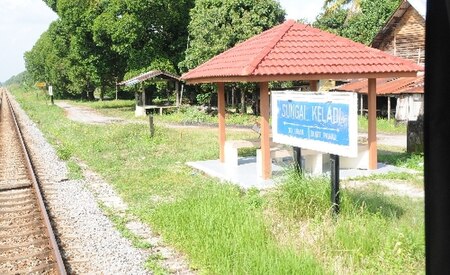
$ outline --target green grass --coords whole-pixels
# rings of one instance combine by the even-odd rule
[[[46,105],[44,100],[37,100],[34,93],[24,93],[17,89],[12,90],[23,107],[57,149],[58,155],[65,160],[80,159],[109,182],[127,203],[131,212],[143,222],[149,224],[170,244],[187,255],[192,268],[204,274],[302,274],[343,273],[373,274],[424,273],[423,202],[383,196],[375,192],[342,191],[342,210],[338,220],[330,216],[329,184],[327,179],[296,178],[294,172],[274,191],[260,192],[254,189],[244,192],[233,186],[221,183],[187,167],[184,162],[218,158],[217,129],[174,129],[157,126],[154,138],[149,138],[147,125],[133,124],[88,125],[73,122],[65,118],[63,110],[55,106]],[[226,137],[233,139],[258,137],[255,133],[229,130]],[[147,267],[157,268],[158,254],[146,262]],[[110,216],[120,230],[123,220]],[[126,111],[119,107],[123,116],[134,115],[132,110]],[[116,108],[102,108],[98,110],[110,110],[116,112]]]
[[[388,121],[387,119],[377,118],[377,132],[379,133],[390,134],[406,134],[407,130],[406,128],[406,124],[400,123],[396,123],[394,118]],[[358,126],[359,132],[367,132],[368,130],[368,120],[366,116],[358,116]]]
[[[423,171],[424,167],[424,158],[423,154],[413,153],[408,153],[404,151],[398,152],[394,151],[378,150],[378,161],[384,163],[389,164],[400,167],[411,169],[418,171]]]
[[[352,178],[352,180],[362,180],[372,182],[370,181],[383,180],[388,180],[406,182],[417,188],[419,188],[423,189],[424,187],[424,178],[423,173],[418,173],[414,175],[409,174],[411,173],[403,172],[388,172],[390,173],[380,174],[375,174],[368,176],[364,176]]]

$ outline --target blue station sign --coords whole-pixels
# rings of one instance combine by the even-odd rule
[[[339,155],[351,157],[356,157],[357,153],[357,97],[355,93],[342,93],[332,92],[322,93],[283,91],[272,91],[272,122],[273,140],[275,142],[318,151]]]

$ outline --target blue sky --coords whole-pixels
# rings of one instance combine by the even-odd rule
[[[40,0],[1,0],[0,17],[0,82],[5,81],[11,77],[25,70],[23,55],[25,51],[29,51],[43,32],[47,30],[49,24],[57,18],[56,14]],[[311,22],[315,19],[324,1],[318,0],[278,0],[287,13],[287,19],[299,19],[304,18]]]

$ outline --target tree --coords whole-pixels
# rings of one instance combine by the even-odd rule
[[[178,74],[178,63],[183,59],[187,40],[187,27],[189,20],[189,11],[194,4],[194,0],[162,0],[154,1],[140,0],[132,1],[112,0],[102,6],[102,13],[94,20],[93,27],[94,40],[97,45],[109,49],[121,60],[122,68],[126,73],[117,79],[128,79],[144,72],[156,69]],[[159,90],[164,90],[164,85],[159,85]]]
[[[160,69],[175,73],[179,72],[177,66],[180,61],[184,59],[184,52],[187,42],[187,27],[189,20],[189,10],[194,6],[194,0],[125,0],[111,0],[107,1],[95,0],[42,0],[59,15],[58,28],[62,30],[59,35],[49,38],[50,34],[43,35],[32,50],[26,54],[27,66],[32,72],[34,78],[41,78],[52,79],[57,76],[49,63],[49,58],[58,57],[64,67],[59,76],[59,80],[66,82],[65,88],[74,94],[92,94],[95,88],[100,88],[101,94],[115,85],[116,81],[121,81],[127,72],[127,77],[132,77],[139,73],[152,69]],[[52,44],[53,39],[65,41],[64,53],[58,52]]]
[[[354,41],[366,44],[370,44],[373,38],[398,6],[400,2],[399,0],[380,0],[378,1],[364,0],[358,1],[325,1],[330,4],[326,4],[324,10],[317,18],[313,25],[318,28],[325,30],[350,39]],[[360,6],[360,10],[355,12],[355,10],[348,7],[348,2],[356,3]]]
[[[189,43],[184,61],[180,63],[180,68],[184,71],[191,69],[238,43],[243,41],[254,35],[270,28],[275,25],[284,21],[285,13],[278,2],[271,0],[265,1],[251,0],[247,1],[237,0],[196,0],[195,7],[190,11],[191,19],[188,27],[189,33]]]
[[[62,25],[60,20],[57,20],[51,24],[48,30],[42,34],[31,50],[24,54],[25,63],[27,71],[31,78],[34,82],[43,81],[52,84],[55,89],[55,95],[60,96],[67,95],[69,90],[67,89],[69,80],[68,79],[67,72],[69,63],[67,58],[69,45],[66,32]]]
[[[232,47],[236,44],[245,40],[284,21],[285,16],[285,12],[277,1],[271,0],[266,1],[250,0],[246,1],[238,0],[195,0],[195,7],[190,11],[191,20],[188,27],[189,33],[189,41],[185,59],[178,65],[182,71],[186,71],[195,67],[216,55]],[[233,91],[238,90],[244,93],[246,89],[253,88],[245,85],[237,85]],[[213,89],[211,85],[203,85],[202,88],[206,93],[211,93]],[[241,111],[245,111],[245,97],[241,97]]]
[[[178,72],[177,64],[184,58],[184,52],[187,40],[187,27],[189,20],[189,11],[193,5],[193,0],[160,0],[156,1],[140,0],[133,1],[111,0],[105,6],[103,11],[94,21],[93,29],[94,37],[94,41],[99,45],[109,45],[114,52],[126,59],[127,72],[133,71],[137,73],[150,69],[152,65],[163,64],[165,68],[174,73]],[[158,62],[150,62],[154,59],[158,59]],[[173,64],[168,68],[167,63]],[[162,69],[164,68],[152,68],[151,69]]]
[[[43,3],[44,1],[47,5],[48,6],[55,12],[57,12],[57,0],[43,0]]]
[[[359,12],[361,7],[361,0],[325,0],[324,2],[323,9],[325,14],[327,14],[343,8],[346,6],[351,14]]]

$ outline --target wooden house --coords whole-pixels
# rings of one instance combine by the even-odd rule
[[[425,1],[409,0],[404,0],[389,19],[383,28],[378,33],[373,40],[371,44],[372,47],[390,53],[390,54],[414,61],[420,64],[424,64],[425,58]]]
[[[371,44],[372,47],[415,62],[419,64],[423,65],[425,60],[425,24],[426,0],[404,0],[387,21],[385,25],[377,34],[374,38]],[[424,79],[423,74],[413,78],[409,78],[401,80],[397,79],[384,79],[378,83],[379,87],[377,94],[377,115],[390,119],[395,114],[395,118],[400,121],[416,120],[419,113],[423,107],[423,95]],[[367,108],[367,80],[357,80],[334,88],[333,90],[344,91],[356,91],[359,95],[360,99],[358,107],[362,115]]]

